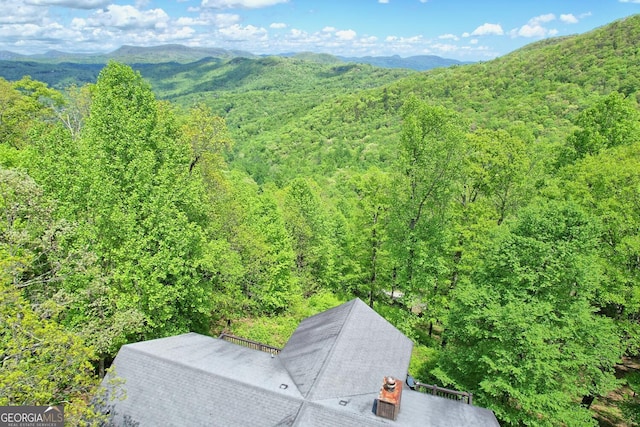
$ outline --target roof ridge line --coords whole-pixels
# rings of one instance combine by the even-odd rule
[[[313,382],[309,388],[309,392],[304,396],[305,400],[310,397],[313,393],[315,389],[315,385],[319,378],[321,378],[327,366],[327,362],[331,357],[338,342],[342,337],[342,333],[349,320],[353,313],[356,304],[359,298],[355,298],[350,301],[352,303],[345,318],[340,327],[335,339],[330,347],[326,357],[323,360],[320,368],[318,371],[318,375],[314,378]]]

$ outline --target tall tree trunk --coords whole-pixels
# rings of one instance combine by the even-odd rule
[[[394,292],[396,287],[397,281],[397,268],[398,267],[394,266],[392,271],[391,292],[391,298],[393,303],[394,296]]]
[[[591,395],[586,395],[588,396],[583,396],[581,403],[581,405],[589,409],[595,399],[595,396]]]

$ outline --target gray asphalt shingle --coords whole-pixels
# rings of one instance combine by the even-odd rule
[[[378,417],[372,411],[383,377],[389,375],[404,379],[407,372],[412,346],[411,341],[360,300],[356,299],[304,320],[279,355],[275,356],[217,339],[193,333],[125,345],[120,350],[113,364],[114,370],[103,380],[103,387],[108,390],[113,387],[111,378],[124,379],[125,399],[109,401],[112,426],[225,426],[363,426],[490,427],[499,425],[491,411],[404,388],[400,410],[396,422]]]
[[[413,345],[409,339],[359,299],[355,299],[347,303],[303,320],[289,340],[279,356],[303,395],[314,400],[368,392],[379,389],[383,376],[392,376],[405,379]]]

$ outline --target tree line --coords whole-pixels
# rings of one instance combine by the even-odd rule
[[[473,392],[477,403],[492,409],[504,425],[595,425],[588,404],[619,385],[613,370],[623,355],[637,356],[640,307],[638,217],[640,114],[634,97],[614,91],[599,97],[574,117],[571,130],[561,142],[541,140],[522,122],[496,129],[479,127],[457,112],[416,96],[407,96],[396,111],[401,131],[389,136],[390,161],[358,170],[343,167],[328,176],[308,175],[259,182],[234,164],[233,142],[224,120],[203,103],[184,109],[157,99],[148,83],[130,67],[112,61],[101,72],[95,84],[58,91],[28,78],[13,82],[0,80],[0,216],[1,353],[0,404],[44,404],[67,402],[68,414],[88,423],[100,420],[87,402],[105,368],[122,344],[192,331],[211,334],[247,319],[286,319],[344,298],[361,297],[415,341],[419,358],[411,365],[420,379]]]

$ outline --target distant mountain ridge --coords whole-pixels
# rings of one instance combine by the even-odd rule
[[[175,44],[167,44],[158,46],[144,47],[124,45],[112,52],[104,54],[76,53],[70,53],[53,50],[48,51],[42,54],[24,55],[8,51],[0,51],[0,60],[30,61],[52,63],[63,63],[106,64],[110,59],[130,64],[137,63],[162,63],[171,62],[186,63],[195,62],[204,58],[211,57],[223,59],[231,59],[237,57],[255,58],[257,56],[245,51],[214,48],[196,48]]]
[[[224,59],[232,59],[237,57],[248,58],[254,58],[268,56],[293,57],[298,59],[327,64],[344,62],[351,63],[363,63],[385,68],[403,68],[422,71],[434,68],[465,64],[464,62],[432,55],[426,55],[412,56],[403,58],[398,55],[386,56],[344,57],[321,53],[312,53],[308,52],[275,54],[271,55],[256,55],[246,51],[215,48],[190,47],[177,44],[169,44],[156,46],[146,47],[124,45],[112,52],[105,54],[68,53],[55,50],[51,50],[43,54],[25,55],[7,51],[0,51],[0,60],[13,61],[31,61],[53,63],[70,62],[68,63],[105,64],[111,59],[130,64],[139,63],[164,63],[171,62],[186,63],[195,62],[208,57]]]
[[[452,59],[445,58],[433,55],[424,55],[412,56],[403,58],[397,55],[391,56],[376,56],[354,57],[338,57],[346,62],[366,63],[372,65],[385,68],[404,68],[422,71],[440,67],[469,64],[473,62],[464,62]]]

